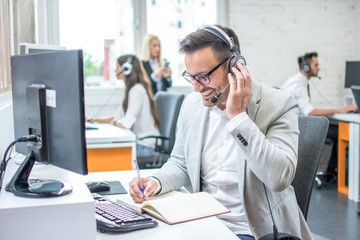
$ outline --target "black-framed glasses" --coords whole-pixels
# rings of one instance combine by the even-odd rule
[[[198,81],[200,84],[205,85],[209,84],[210,83],[210,79],[209,76],[214,72],[223,64],[227,61],[230,57],[224,60],[217,65],[207,73],[206,74],[202,73],[201,73],[194,75],[190,75],[190,74],[186,72],[186,69],[182,74],[182,75],[185,79],[186,80],[193,85],[194,84],[194,80]]]

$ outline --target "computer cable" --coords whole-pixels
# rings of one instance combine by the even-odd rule
[[[328,98],[324,97],[318,89],[314,81],[312,81],[312,85],[321,98],[327,102],[329,104],[337,108],[340,107],[336,104],[335,104],[327,99]]]
[[[11,158],[11,153],[16,143],[21,142],[28,142],[32,141],[33,142],[38,142],[42,140],[37,136],[35,135],[27,135],[17,139],[10,143],[10,144],[6,149],[4,154],[3,159],[0,166],[0,190],[1,190],[3,179],[6,169],[7,164],[8,162]],[[7,156],[10,151],[10,156],[7,160]]]
[[[94,115],[87,120],[90,121],[96,117],[97,115],[98,117],[98,115],[109,102],[115,94],[119,89],[120,88],[115,88],[115,89],[110,96],[106,101]]]

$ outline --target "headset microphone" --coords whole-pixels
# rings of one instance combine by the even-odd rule
[[[228,87],[229,83],[228,83],[224,89],[219,93],[211,98],[211,102],[214,103],[216,103],[219,98],[222,94],[224,90]]]
[[[122,71],[115,75],[117,76],[117,77],[125,71],[129,70],[128,69],[127,67],[124,67]]]
[[[123,71],[122,71],[117,74],[116,75],[118,78],[119,76],[120,75],[121,75]]]

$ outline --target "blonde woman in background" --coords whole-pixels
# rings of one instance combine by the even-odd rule
[[[143,58],[142,62],[146,72],[151,81],[153,94],[155,95],[157,91],[165,91],[172,85],[171,70],[169,67],[169,62],[161,58],[161,44],[159,39],[157,36],[149,34],[145,36],[143,46]]]

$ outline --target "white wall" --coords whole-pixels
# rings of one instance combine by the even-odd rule
[[[246,59],[254,79],[272,86],[281,86],[287,78],[298,71],[297,57],[309,51],[318,51],[319,57],[321,82],[317,79],[312,79],[311,90],[312,99],[315,106],[328,107],[338,106],[342,104],[342,98],[344,93],[350,93],[348,89],[344,92],[345,66],[345,60],[360,60],[360,30],[359,1],[351,0],[260,0],[253,1],[244,0],[229,1],[229,26],[234,29],[239,38],[242,54]],[[322,98],[316,90],[317,88],[323,97]]]
[[[360,52],[360,13],[360,1],[354,1],[356,2],[355,7],[355,19],[356,17],[355,24],[355,45],[354,54],[359,60]]]

